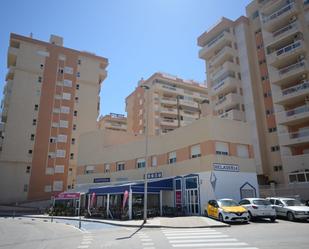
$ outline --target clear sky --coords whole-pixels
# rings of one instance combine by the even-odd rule
[[[61,35],[64,39],[64,46],[80,50],[90,51],[109,59],[108,76],[104,82],[101,91],[101,114],[107,114],[111,112],[125,113],[125,99],[136,87],[138,80],[149,77],[156,71],[166,72],[187,79],[192,79],[203,82],[205,78],[205,67],[203,61],[198,56],[197,37],[216,23],[223,16],[233,20],[245,14],[245,7],[251,0],[108,0],[8,0],[3,0],[0,4],[0,87],[3,88],[6,72],[7,50],[9,43],[9,36],[11,32],[27,36],[32,32],[35,39],[48,41],[50,34]]]

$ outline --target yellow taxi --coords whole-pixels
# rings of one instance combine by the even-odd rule
[[[217,200],[210,200],[205,208],[205,215],[213,218],[217,219],[222,222],[243,222],[247,223],[249,220],[249,215],[247,210],[243,207],[238,204],[235,200],[231,199],[221,199]]]

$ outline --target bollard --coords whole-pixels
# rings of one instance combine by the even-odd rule
[[[79,216],[79,229],[81,229],[81,216]]]

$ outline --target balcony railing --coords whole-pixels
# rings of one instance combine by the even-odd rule
[[[306,82],[296,85],[292,87],[287,88],[283,90],[282,91],[282,96],[286,96],[290,94],[296,93],[297,92],[302,91],[309,88],[309,81],[306,81]]]
[[[279,75],[282,75],[287,73],[291,71],[300,67],[306,66],[305,65],[305,61],[302,61],[298,62],[283,68],[279,70]]]
[[[207,47],[210,47],[214,44],[224,36],[225,32],[226,32],[228,31],[224,31],[221,33],[216,37],[214,39],[207,43]]]
[[[216,106],[221,104],[222,103],[226,100],[226,96],[223,97],[217,101],[215,105],[216,105]]]
[[[284,33],[296,27],[298,25],[296,24],[298,23],[294,22],[292,23],[291,23],[277,30],[272,34],[274,38],[275,38]]]
[[[298,107],[288,111],[286,111],[286,116],[288,117],[296,115],[303,113],[309,112],[309,105],[305,105]]]
[[[284,47],[279,49],[275,52],[277,57],[278,56],[279,56],[285,53],[291,52],[292,51],[301,46],[302,44],[301,40],[297,41]]]
[[[293,8],[293,7],[295,3],[293,2],[291,2],[281,8],[270,15],[266,16],[263,17],[263,23],[266,23],[276,18]]]
[[[300,138],[309,137],[309,130],[304,130],[306,131],[302,131],[285,134],[288,135],[289,139],[296,139]]]

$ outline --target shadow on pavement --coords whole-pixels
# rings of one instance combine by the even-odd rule
[[[144,227],[144,222],[139,228],[130,235],[125,237],[116,238],[116,240],[120,240],[129,239],[131,238],[137,233]]]

